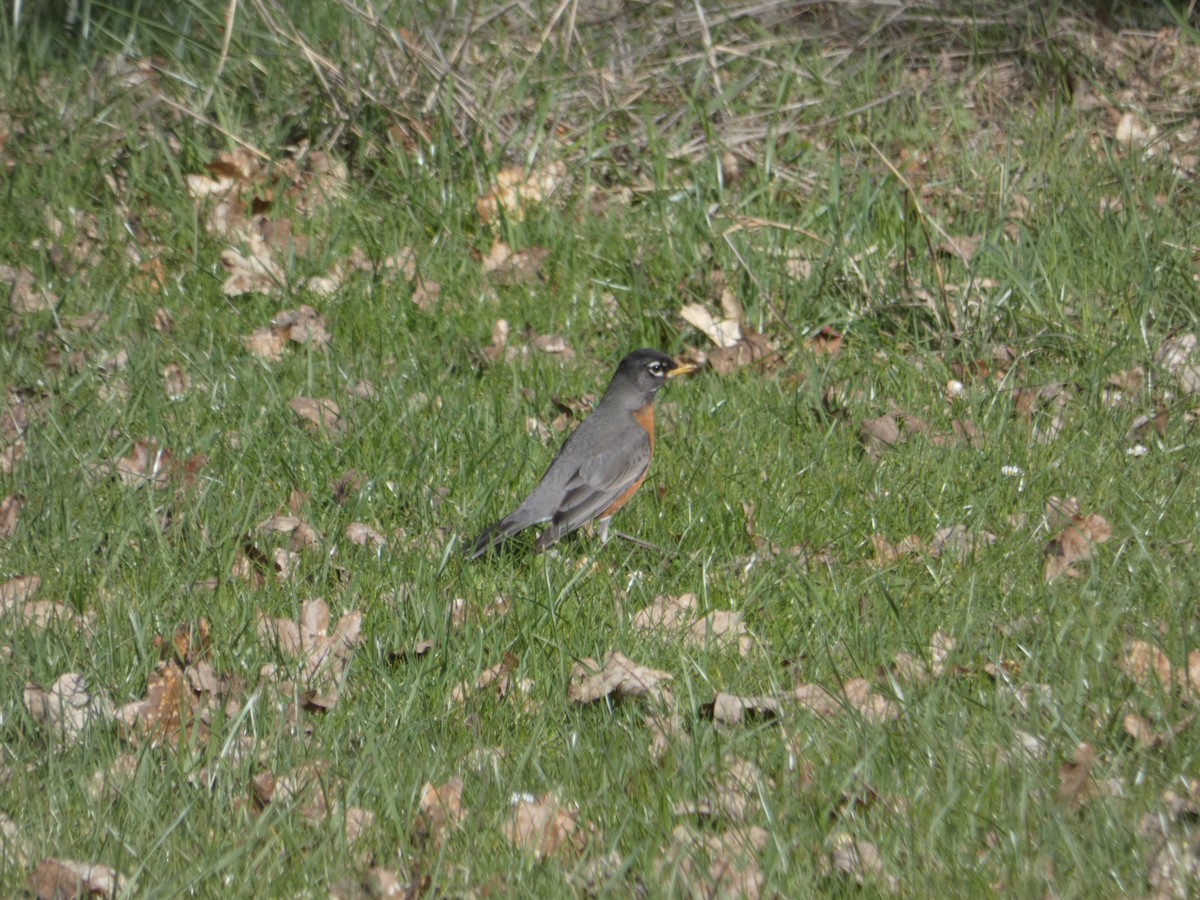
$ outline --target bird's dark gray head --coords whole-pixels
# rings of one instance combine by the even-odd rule
[[[626,401],[631,409],[636,409],[653,400],[654,396],[668,379],[693,371],[696,367],[690,364],[679,365],[668,355],[655,349],[646,348],[634,351],[622,359],[606,392],[606,396],[615,395]]]

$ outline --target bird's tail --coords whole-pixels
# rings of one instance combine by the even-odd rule
[[[477,559],[497,549],[507,540],[534,523],[528,521],[516,512],[485,529],[472,541],[464,546],[464,555],[469,559]]]

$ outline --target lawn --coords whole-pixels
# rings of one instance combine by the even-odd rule
[[[1173,5],[882,4],[362,3],[84,3],[67,23],[61,9],[9,4],[0,32],[0,403],[0,895],[119,896],[1186,896],[1200,892],[1200,684],[1197,273],[1200,35]],[[699,367],[660,391],[651,475],[603,544],[587,527],[537,555],[530,532],[478,561],[461,554],[477,532],[519,505],[630,350],[652,346]]]

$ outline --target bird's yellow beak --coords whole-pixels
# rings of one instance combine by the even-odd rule
[[[697,370],[697,366],[690,363],[683,363],[670,370],[666,374],[667,379],[674,378],[679,376],[688,374]]]

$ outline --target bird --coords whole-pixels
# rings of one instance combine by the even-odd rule
[[[697,366],[687,363],[680,364],[660,350],[643,348],[630,353],[621,360],[605,392],[595,409],[568,437],[531,493],[517,509],[483,531],[463,549],[467,557],[474,560],[501,546],[508,539],[535,524],[551,523],[537,538],[534,551],[538,553],[595,518],[602,544],[607,542],[611,518],[632,498],[647,476],[655,444],[653,400],[667,380],[695,371]]]

